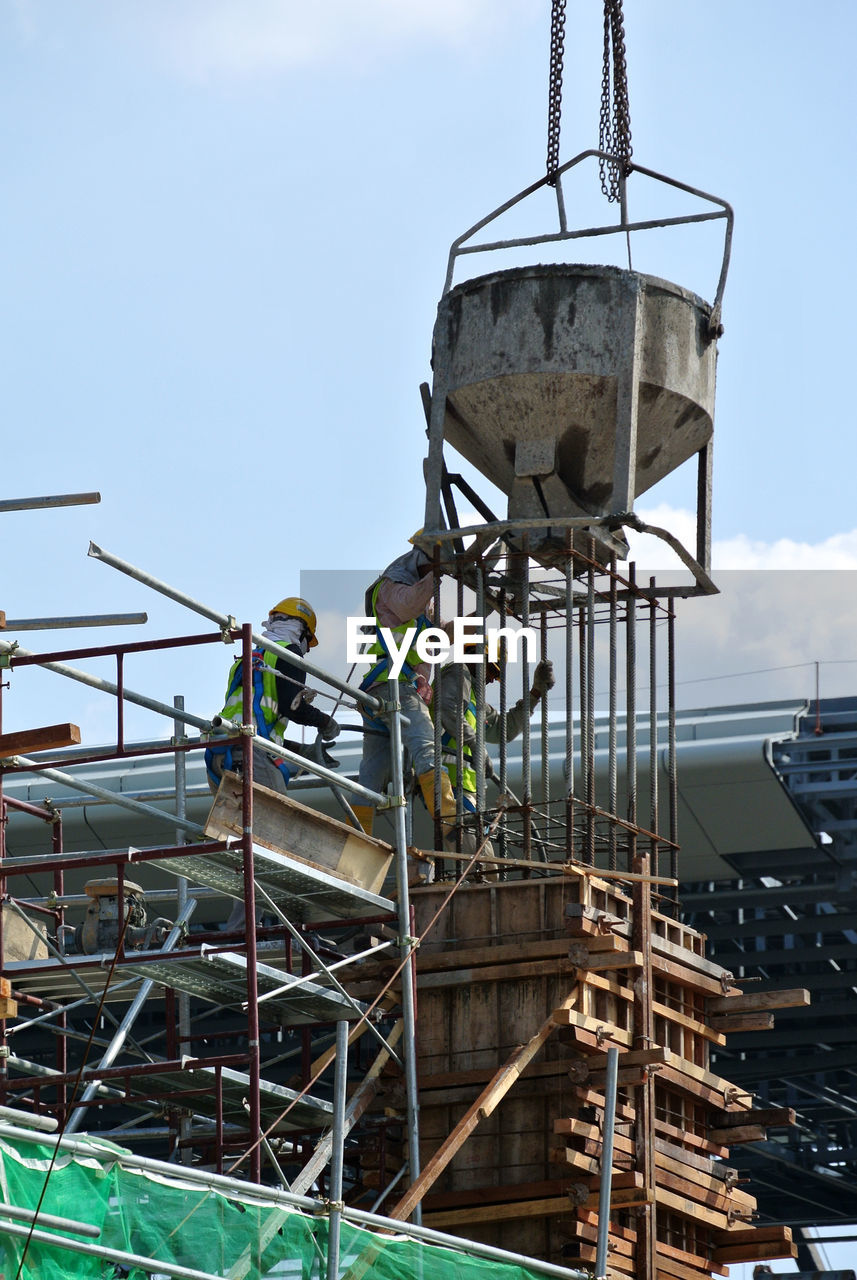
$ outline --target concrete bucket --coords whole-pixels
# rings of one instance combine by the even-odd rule
[[[509,498],[509,517],[609,515],[630,509],[634,499],[705,447],[713,432],[716,347],[710,333],[711,307],[694,294],[666,281],[615,267],[563,264],[520,267],[471,279],[448,291],[440,302],[434,340],[435,384],[442,383],[447,396],[443,436]]]

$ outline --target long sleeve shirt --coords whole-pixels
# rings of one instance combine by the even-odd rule
[[[433,599],[434,584],[433,575],[429,574],[410,586],[394,582],[389,579],[382,579],[375,600],[375,607],[378,620],[381,626],[394,627],[413,622],[422,613],[431,620],[434,612]],[[417,675],[423,675],[428,681],[431,677],[431,668],[429,664],[421,663],[416,668]]]
[[[306,682],[306,671],[282,658],[278,658],[276,665],[277,677],[278,714],[291,722],[313,728],[320,729],[329,719],[328,713],[313,706],[302,698],[292,708],[292,703],[298,694],[304,689]],[[286,648],[300,656],[300,651],[296,645],[287,645]]]
[[[464,714],[470,701],[472,690],[472,673],[467,664],[449,664],[443,668],[441,682],[440,711],[443,729],[456,741],[461,722],[461,742],[472,751],[475,747],[476,736],[474,730],[464,721]],[[520,734],[527,720],[524,713],[524,701],[522,697],[513,707],[508,709],[505,716],[507,741],[511,741]],[[502,717],[498,711],[486,701],[484,710],[486,742],[499,743],[501,738]]]

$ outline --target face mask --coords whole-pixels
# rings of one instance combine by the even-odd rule
[[[272,614],[263,625],[262,631],[267,638],[283,645],[295,645],[299,650],[301,656],[305,656],[309,646],[305,623],[301,619]]]

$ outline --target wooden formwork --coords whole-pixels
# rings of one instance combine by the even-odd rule
[[[608,1046],[619,1048],[618,1097],[613,1162],[608,1276],[648,1280],[694,1280],[727,1273],[728,1262],[795,1256],[787,1227],[753,1227],[755,1203],[728,1162],[730,1146],[764,1137],[766,1126],[793,1123],[793,1112],[754,1109],[752,1098],[709,1070],[709,1053],[732,1029],[772,1025],[771,1007],[806,1002],[806,992],[744,995],[727,971],[705,959],[703,936],[651,908],[647,884],[616,885],[588,872],[567,870],[555,876],[461,886],[421,943],[417,959],[418,1037],[422,1180],[388,1212],[404,1218],[421,1195],[424,1224],[554,1262],[586,1266],[595,1263]],[[417,933],[422,935],[450,888],[442,883],[413,891]]]

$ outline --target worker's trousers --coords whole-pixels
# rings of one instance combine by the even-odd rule
[[[401,724],[402,742],[405,753],[418,777],[434,769],[434,726],[427,707],[413,686],[402,681],[396,682],[382,680],[375,683],[366,691],[388,703],[398,695],[403,714],[410,722]],[[363,754],[357,780],[371,790],[384,793],[392,777],[390,736],[382,732],[378,724],[379,733],[365,733],[363,743]]]

